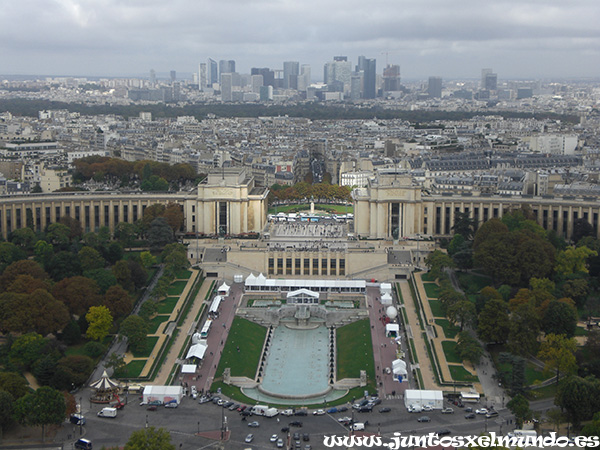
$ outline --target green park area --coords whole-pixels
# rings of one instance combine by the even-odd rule
[[[354,212],[354,207],[350,205],[324,204],[315,204],[315,210],[332,214],[346,214]],[[268,214],[277,214],[281,212],[285,213],[310,212],[310,204],[295,204],[293,205],[285,205],[270,207],[268,210]]]
[[[145,347],[142,351],[131,349],[131,351],[134,357],[139,358],[148,358],[152,352],[153,349],[155,345],[158,340],[158,336],[147,336],[146,339],[146,343]]]
[[[438,300],[428,300],[431,310],[435,318],[436,317],[444,318],[445,316],[443,309],[442,302]]]
[[[453,341],[442,341],[442,346],[447,362],[452,363],[456,363],[461,364],[463,361],[456,351],[457,342]]]
[[[452,325],[448,319],[436,318],[435,323],[443,329],[445,339],[454,339],[458,333],[460,329],[458,326]]]
[[[257,370],[267,331],[266,328],[253,322],[239,317],[235,317],[232,324],[216,373],[216,377],[221,377],[225,368],[231,368],[231,376],[243,376],[254,379]]]
[[[454,381],[471,382],[478,382],[479,380],[478,376],[473,375],[469,372],[462,366],[454,365],[448,365],[452,377]]]
[[[187,283],[187,281],[173,281],[169,286],[167,291],[167,295],[172,296],[177,296],[181,295]]]
[[[165,299],[161,300],[158,304],[158,308],[157,310],[158,314],[168,314],[172,313],[173,310],[179,299],[178,297],[166,297]]]
[[[149,320],[149,325],[148,334],[155,334],[157,331],[160,325],[161,324],[169,320],[170,316],[171,315],[158,315]]]
[[[176,279],[184,280],[188,280],[191,277],[192,273],[190,270],[183,269],[178,271],[177,270],[176,276],[175,274]]]
[[[369,380],[375,380],[375,373],[373,353],[370,324],[368,319],[363,319],[336,329],[337,359],[337,379],[350,378],[359,378],[361,369],[366,371]]]
[[[435,299],[439,298],[439,287],[437,284],[433,283],[424,283],[424,287],[428,298]]]

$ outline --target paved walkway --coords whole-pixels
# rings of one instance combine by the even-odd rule
[[[416,310],[415,301],[410,290],[408,281],[403,280],[398,283],[404,300],[405,310],[408,321],[407,335],[413,338],[416,355],[418,362],[418,367],[422,373],[423,383],[422,389],[431,390],[437,390],[441,388],[436,384],[430,360],[429,359],[426,346],[420,326],[420,322]]]

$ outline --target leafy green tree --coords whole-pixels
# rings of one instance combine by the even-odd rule
[[[89,356],[81,355],[69,355],[60,359],[57,363],[55,375],[52,381],[52,386],[60,390],[68,390],[72,389],[73,385],[77,387],[83,385],[87,380],[91,374],[94,367],[94,361]]]
[[[35,362],[35,365],[32,372],[38,382],[40,386],[47,386],[51,384],[56,372],[57,362],[55,355],[46,354],[48,355],[45,355]]]
[[[28,227],[17,229],[11,233],[8,240],[14,244],[28,251],[33,250],[35,244],[38,240],[38,237],[34,231]]]
[[[148,324],[142,317],[135,315],[131,315],[122,321],[119,331],[119,334],[128,338],[129,346],[135,351],[144,351],[146,344],[146,338],[148,331]]]
[[[35,279],[45,280],[48,278],[48,274],[44,270],[37,262],[30,260],[25,259],[16,261],[7,266],[0,276],[0,291],[6,290],[15,280],[20,275],[30,275]]]
[[[79,258],[81,265],[83,271],[87,271],[104,268],[106,266],[106,262],[100,253],[95,249],[89,246],[84,246],[78,253]]]
[[[55,253],[50,260],[45,268],[54,281],[59,281],[66,278],[77,276],[82,274],[82,269],[78,255],[68,251],[60,251],[62,252]]]
[[[69,230],[69,238],[71,241],[80,239],[83,233],[82,227],[80,221],[69,216],[63,216],[59,218],[59,223],[65,225]]]
[[[152,221],[148,232],[148,236],[147,240],[151,248],[158,249],[162,248],[166,245],[174,241],[174,236],[172,228],[169,225],[165,218],[159,217]]]
[[[119,222],[115,228],[114,238],[120,242],[123,247],[127,248],[132,246],[138,233],[137,228],[135,225],[124,222]]]
[[[147,269],[148,269],[153,266],[156,262],[156,258],[148,251],[145,251],[140,254],[141,264]]]
[[[582,421],[590,419],[595,412],[598,411],[598,397],[600,394],[600,381],[594,378],[582,378],[575,376],[569,376],[559,385],[557,393],[555,397],[555,404],[561,408],[565,413],[568,421],[573,424],[575,428],[579,428]]]
[[[123,247],[120,243],[116,242],[112,242],[107,248],[106,252],[105,257],[109,262],[109,263],[114,264],[123,259],[124,253]]]
[[[70,313],[79,316],[85,314],[91,306],[98,306],[101,302],[101,297],[96,282],[92,279],[81,276],[73,276],[75,277],[65,278],[56,283],[52,289],[52,293],[55,298],[60,298],[69,309]]]
[[[466,299],[462,299],[448,307],[446,313],[448,318],[451,323],[455,325],[460,324],[460,331],[463,331],[464,328],[473,324],[476,318],[476,314],[475,305]]]
[[[31,275],[18,275],[14,281],[6,289],[7,292],[12,292],[24,294],[30,294],[38,289],[49,290],[49,285],[48,280],[37,279],[32,277]]]
[[[100,341],[106,337],[113,323],[113,318],[109,309],[104,306],[91,306],[85,317],[89,325],[85,335],[90,339]]]
[[[3,434],[4,430],[11,426],[13,422],[13,405],[15,400],[13,396],[8,392],[0,389],[0,404],[3,406],[0,409],[0,443],[4,435]]]
[[[509,232],[508,227],[504,224],[497,218],[493,218],[482,224],[477,230],[474,236],[473,247],[474,251],[476,251],[482,243],[488,240],[491,236],[505,234]]]
[[[440,278],[444,268],[449,268],[454,267],[454,262],[451,257],[447,254],[439,250],[435,250],[435,251],[429,254],[425,260],[425,263],[429,268],[431,276],[432,276],[436,279]]]
[[[66,405],[64,397],[58,390],[45,386],[39,388],[33,393],[27,394],[16,401],[14,408],[17,421],[23,425],[28,426],[42,426],[42,439],[45,440],[45,426],[52,424],[60,425],[66,416]]]
[[[52,244],[44,240],[38,240],[34,245],[34,257],[36,261],[40,264],[45,267],[48,263],[54,253],[54,248]]]
[[[29,392],[29,384],[26,378],[18,373],[14,372],[0,372],[0,390],[10,392],[15,399],[19,399],[25,395]]]
[[[461,235],[465,240],[470,241],[473,237],[477,228],[477,219],[473,218],[470,218],[470,213],[466,212],[456,212],[454,218],[454,224],[452,228],[455,234]]]
[[[16,338],[10,349],[9,356],[10,360],[18,362],[23,367],[27,370],[31,369],[36,361],[43,356],[43,349],[45,348],[47,341],[40,335],[36,333],[28,333]]]
[[[508,312],[508,305],[502,299],[492,298],[486,302],[484,307],[479,315],[477,332],[480,339],[487,343],[503,343],[507,340],[510,328],[510,324]]]
[[[526,380],[525,373],[526,360],[519,356],[506,352],[501,352],[499,355],[499,362],[501,363],[500,370],[500,374],[505,386],[509,388],[512,396],[524,392],[524,388]]]
[[[581,431],[580,435],[587,436],[600,436],[600,412],[594,414],[592,421],[584,426]]]
[[[124,359],[124,356],[113,352],[114,353],[111,353],[107,359],[105,366],[108,368],[112,368],[113,369],[113,373],[119,373],[126,365],[126,363]]]
[[[175,450],[175,446],[171,442],[171,437],[169,432],[162,428],[155,429],[154,427],[150,427],[133,432],[123,450]]]
[[[148,300],[143,303],[140,307],[139,312],[139,316],[143,318],[144,320],[148,321],[153,315],[157,313],[158,309],[158,306],[156,302],[151,300]]]
[[[99,289],[100,294],[105,294],[108,289],[112,286],[117,285],[117,280],[111,270],[107,269],[95,269],[93,270],[85,271],[83,276],[92,280],[95,281]]]
[[[561,424],[565,422],[566,420],[564,413],[558,408],[554,408],[546,411],[546,416],[549,423],[553,425],[554,431],[558,432]]]
[[[517,307],[510,316],[510,326],[508,338],[509,347],[514,354],[523,356],[535,353],[538,346],[538,338],[540,331],[539,319],[537,314],[533,305],[529,304],[524,304]]]
[[[146,285],[148,278],[148,274],[144,268],[140,263],[133,259],[129,259],[127,262],[130,270],[131,276],[131,280],[133,284],[136,289],[140,289]]]
[[[70,241],[70,231],[69,227],[61,223],[56,222],[48,225],[46,229],[46,239],[53,245],[57,246],[61,248],[66,248]]]
[[[517,425],[517,428],[521,428],[524,421],[530,420],[532,417],[532,412],[529,405],[529,401],[521,394],[518,394],[509,401],[506,406],[514,414]]]
[[[99,342],[95,341],[89,341],[84,345],[83,350],[85,355],[93,359],[97,358],[103,354],[106,350],[106,346]]]
[[[128,261],[122,260],[117,262],[112,268],[112,272],[116,279],[118,284],[128,291],[133,291],[134,287],[134,284],[131,277],[131,270],[129,267]]]
[[[0,242],[0,269],[4,270],[8,266],[15,262],[26,258],[26,253],[20,248],[16,245],[10,242]]]
[[[596,234],[593,227],[585,218],[577,218],[573,223],[573,232],[571,238],[573,242],[578,243],[582,238],[587,237],[592,237]]]
[[[475,338],[465,331],[461,331],[458,335],[458,341],[456,347],[456,351],[459,356],[464,360],[470,361],[474,365],[478,365],[483,355],[483,349],[480,343]]]
[[[548,334],[542,343],[537,357],[544,362],[546,370],[554,370],[556,374],[557,384],[558,384],[561,372],[568,374],[575,373],[577,369],[575,354],[577,345],[574,338],[568,338],[564,335]]]
[[[580,272],[584,273],[588,273],[587,265],[586,263],[588,258],[599,254],[595,251],[591,250],[584,246],[580,247],[570,247],[558,253],[556,259],[556,265],[555,269],[560,275],[565,276]]]
[[[583,307],[588,296],[590,291],[589,286],[588,280],[585,278],[573,278],[564,282],[562,286],[562,295],[565,297],[572,298],[576,303],[578,307]]]
[[[577,325],[577,310],[571,305],[561,301],[555,300],[550,302],[545,310],[542,320],[542,329],[546,334],[565,335],[568,337],[574,336]]]

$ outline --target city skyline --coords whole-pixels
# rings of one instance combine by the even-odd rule
[[[320,68],[337,55],[346,55],[354,67],[360,55],[376,60],[379,74],[387,63],[400,65],[402,79],[426,79],[430,76],[449,78],[477,78],[483,67],[493,67],[499,78],[567,78],[596,77],[600,72],[600,31],[596,26],[600,5],[590,0],[580,0],[566,4],[554,1],[541,3],[533,0],[524,3],[508,0],[484,5],[468,0],[450,4],[435,0],[417,4],[388,3],[381,1],[374,5],[356,1],[342,3],[335,0],[301,5],[270,1],[250,3],[233,0],[217,4],[205,2],[151,2],[119,4],[113,0],[59,0],[41,3],[35,0],[5,4],[0,19],[0,37],[3,60],[0,64],[0,73],[7,75],[138,76],[154,69],[159,73],[192,73],[209,57],[215,60],[235,60],[238,73],[249,73],[252,67],[283,69],[284,60],[312,65],[313,79],[320,79]]]

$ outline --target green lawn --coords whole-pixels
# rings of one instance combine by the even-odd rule
[[[178,297],[166,297],[166,298],[159,302],[158,305],[158,311],[157,309],[158,314],[170,314],[173,310],[179,299]]]
[[[424,283],[424,287],[428,298],[437,299],[439,295],[439,287],[437,284],[433,283]]]
[[[149,321],[149,329],[148,334],[155,334],[160,324],[169,320],[170,315],[157,315]]]
[[[230,367],[232,376],[243,376],[253,379],[255,378],[259,362],[267,331],[265,327],[254,323],[245,319],[235,317],[230,330],[219,364],[216,377],[222,376],[224,369]],[[240,352],[236,351],[239,346]]]
[[[148,360],[133,360],[125,366],[122,370],[118,371],[115,375],[116,378],[127,379],[135,378],[139,377],[147,361]]]
[[[474,273],[456,272],[459,282],[463,290],[468,294],[475,294],[485,287],[491,285],[493,281],[489,277]]]
[[[360,370],[366,370],[368,379],[375,379],[375,374],[370,324],[369,319],[363,319],[336,329],[337,349],[337,379],[350,378],[360,378]]]
[[[181,295],[187,283],[187,281],[175,281],[168,287],[167,294],[168,295],[172,296],[177,295]]]
[[[190,278],[192,273],[190,270],[181,270],[177,272],[175,276],[176,279],[186,280]]]
[[[539,369],[533,364],[527,363],[525,369],[525,383],[528,387],[539,383],[553,376],[555,373],[544,374],[543,370]],[[510,364],[506,363],[498,364],[498,371],[502,373],[510,372],[511,368]]]
[[[149,357],[155,345],[158,340],[158,336],[147,336],[146,339],[146,346],[144,351],[138,352],[131,350],[133,356],[137,358],[141,357],[145,357],[145,358]]]
[[[310,204],[299,204],[295,205],[286,205],[274,207],[269,207],[268,214],[276,214],[280,212],[288,213],[291,212],[306,212],[310,210]],[[337,205],[315,204],[315,210],[325,211],[336,214],[343,214],[354,213],[354,209],[352,205],[347,206],[343,205]]]
[[[456,347],[457,343],[454,341],[442,341],[442,345],[447,362],[452,363],[463,363],[462,358],[460,358],[456,352]]]
[[[438,300],[428,300],[431,310],[434,316],[435,317],[445,318],[445,314],[443,308],[442,302]]]
[[[456,326],[452,325],[448,319],[440,319],[436,318],[435,323],[441,327],[442,327],[444,334],[445,338],[447,339],[451,339],[455,338],[458,333],[460,329],[458,326]]]
[[[577,336],[586,336],[590,333],[589,332],[587,329],[577,326],[579,327],[576,327],[574,335]]]
[[[471,382],[475,382],[479,381],[478,377],[473,375],[469,372],[463,367],[454,365],[448,365],[449,369],[453,379],[456,381]]]

